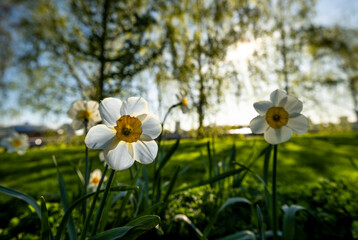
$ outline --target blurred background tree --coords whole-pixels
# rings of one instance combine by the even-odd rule
[[[183,1],[151,0],[118,1],[110,0],[53,0],[15,1],[5,0],[0,3],[0,70],[2,97],[14,89],[19,93],[11,97],[10,102],[18,102],[17,106],[26,106],[43,113],[65,113],[71,101],[82,99],[100,100],[108,96],[125,97],[132,94],[149,95],[152,99],[155,92],[160,106],[173,104],[163,100],[164,93],[175,94],[182,88],[190,95],[199,137],[204,136],[204,125],[223,107],[222,102],[233,90],[238,98],[242,92],[258,96],[274,86],[282,89],[318,104],[321,97],[314,93],[326,88],[333,92],[338,85],[351,93],[356,113],[358,102],[357,96],[356,51],[355,35],[358,30],[318,26],[314,21],[316,0],[236,0],[187,0]],[[242,56],[243,62],[234,58],[228,61],[228,55]],[[0,110],[9,112],[9,108],[2,105]],[[343,94],[336,91],[337,98]]]
[[[251,39],[257,46],[252,58],[249,59],[249,68],[251,80],[256,93],[260,93],[264,89],[273,84],[273,80],[278,88],[282,89],[292,95],[302,95],[306,78],[307,70],[305,70],[305,59],[310,56],[307,49],[310,44],[309,39],[310,28],[313,24],[313,18],[315,14],[315,8],[316,0],[276,0],[265,5],[266,14],[261,14],[259,20],[251,31],[252,35]]]
[[[316,26],[311,32],[311,52],[315,62],[322,68],[326,63],[329,67],[329,70],[322,71],[323,73],[320,80],[324,86],[336,88],[343,85],[344,89],[348,92],[351,97],[353,105],[353,110],[356,117],[356,123],[358,126],[358,45],[358,30],[350,28],[338,26],[330,27]]]
[[[18,53],[18,62],[24,74],[24,81],[18,87],[24,87],[19,104],[29,105],[37,110],[61,112],[63,106],[59,103],[68,103],[69,97],[72,101],[77,98],[100,100],[107,96],[115,95],[129,89],[133,77],[144,69],[151,67],[153,60],[161,54],[164,39],[156,19],[156,11],[155,1],[121,1],[105,0],[97,1],[85,0],[77,1],[73,0],[49,1],[37,0],[30,3],[24,2],[25,12],[18,25],[21,36],[25,40]]]
[[[197,134],[198,138],[204,137],[204,119],[209,109],[216,111],[215,105],[219,105],[230,83],[239,86],[236,69],[225,62],[228,47],[245,38],[249,25],[258,20],[259,3],[255,1],[215,1],[189,1],[170,1],[166,2],[165,13],[165,22],[167,30],[167,45],[166,50],[168,54],[163,57],[162,67],[157,75],[157,82],[159,85],[167,83],[170,79],[178,82],[180,86],[189,92],[196,112],[198,117],[198,127]]]

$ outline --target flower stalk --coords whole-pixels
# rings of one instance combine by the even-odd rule
[[[273,157],[272,183],[272,207],[273,225],[273,240],[277,240],[278,221],[277,210],[277,146],[279,145],[273,145],[274,148]]]
[[[112,169],[106,186],[105,190],[100,202],[100,205],[96,213],[95,220],[93,226],[92,233],[91,231],[91,236],[93,236],[96,234],[97,230],[101,217],[104,207],[105,206],[109,191],[112,182],[116,171],[113,169]]]
[[[81,236],[81,240],[84,240],[86,237],[88,230],[90,221],[94,210],[95,204],[97,200],[102,184],[105,178],[107,169],[108,169],[108,165],[105,165],[105,169],[104,170],[101,178],[96,190],[95,195],[92,201],[91,207],[85,221],[83,230]]]

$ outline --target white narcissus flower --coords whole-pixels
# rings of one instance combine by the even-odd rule
[[[96,189],[102,177],[102,173],[100,169],[96,169],[90,174],[89,187],[89,188],[94,189]],[[106,177],[105,176],[104,181],[106,181]]]
[[[9,136],[5,138],[1,141],[1,145],[5,147],[9,153],[17,152],[18,154],[23,155],[29,147],[29,145],[28,136],[25,134],[20,134],[14,131],[13,131],[11,132],[10,132]]]
[[[188,102],[187,97],[186,99],[186,95],[184,91],[180,91],[180,93],[176,94],[176,96],[179,102],[182,112],[185,113],[189,111]]]
[[[261,101],[254,104],[254,108],[260,114],[250,122],[250,127],[252,132],[257,134],[264,133],[264,137],[267,142],[271,144],[279,144],[288,141],[291,137],[293,132],[299,134],[303,134],[307,132],[309,128],[308,119],[303,115],[299,113],[302,111],[303,105],[297,98],[287,95],[284,91],[276,90],[270,94],[271,101]]]
[[[79,130],[84,128],[85,127],[85,123],[87,120],[87,127],[88,129],[95,125],[97,122],[101,121],[101,118],[98,109],[99,105],[98,102],[90,100],[89,101],[85,100],[80,100],[73,103],[70,109],[67,113],[68,117],[73,118],[72,127],[75,130]]]
[[[136,160],[143,164],[148,164],[154,161],[158,151],[158,146],[154,139],[160,135],[162,128],[160,121],[155,115],[149,112],[146,100],[139,97],[132,97],[123,102],[115,98],[106,98],[99,104],[99,111],[104,124],[100,124],[91,128],[86,136],[85,141],[88,148],[95,149],[103,149],[106,161],[110,168],[117,170],[122,170],[130,168]]]

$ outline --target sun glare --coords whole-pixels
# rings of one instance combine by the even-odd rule
[[[229,48],[227,54],[226,59],[229,61],[245,61],[251,56],[252,56],[255,50],[256,46],[255,42],[240,42],[235,45]]]

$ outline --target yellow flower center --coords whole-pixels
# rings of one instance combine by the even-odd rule
[[[79,119],[85,120],[87,119],[88,121],[91,117],[91,113],[87,110],[83,110],[79,112],[77,116],[78,116]]]
[[[19,139],[14,139],[12,142],[12,146],[16,148],[20,147],[21,145],[21,140]]]
[[[282,107],[272,107],[267,111],[266,116],[266,120],[270,127],[277,129],[281,129],[280,128],[288,123],[289,115],[286,110]]]
[[[186,97],[185,96],[182,100],[182,104],[185,106],[188,106],[188,102]]]
[[[117,130],[116,135],[119,139],[129,143],[136,142],[140,137],[142,133],[141,123],[140,120],[135,117],[131,117],[131,116],[126,115],[121,117],[121,118],[117,120],[117,126],[113,127]]]
[[[98,185],[98,184],[100,180],[98,177],[94,177],[91,179],[91,183],[94,185]]]

